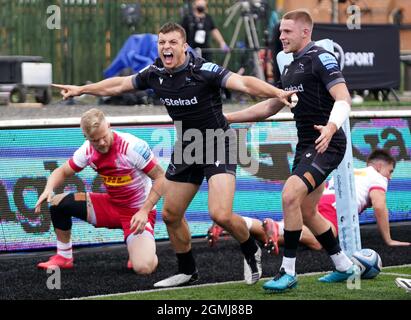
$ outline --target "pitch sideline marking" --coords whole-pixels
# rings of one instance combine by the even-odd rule
[[[379,274],[386,275],[398,276],[403,277],[411,277],[411,274],[407,274],[395,273],[386,272],[382,272]]]
[[[195,288],[202,287],[223,285],[228,284],[243,283],[245,280],[239,280],[235,281],[229,281],[225,282],[209,283],[196,285],[177,287],[163,288],[159,289],[141,290],[119,293],[100,295],[91,296],[66,299],[64,300],[77,300],[96,299],[108,297],[116,297],[125,295],[136,294],[143,294],[147,293],[167,291],[174,290],[181,290],[191,288]],[[327,272],[312,272],[310,273],[306,273],[298,275],[300,277],[319,275]],[[385,272],[381,272],[381,274],[386,275],[402,276],[406,276],[411,277],[411,274],[402,274]],[[386,269],[394,268],[411,267],[411,264],[383,267],[384,271]],[[268,280],[273,277],[266,277],[264,278],[260,278],[260,280]]]

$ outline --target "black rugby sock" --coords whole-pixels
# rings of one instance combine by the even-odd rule
[[[332,231],[331,226],[330,229],[325,232],[324,233],[317,236],[316,237],[316,238],[330,256],[337,253],[341,252],[341,249],[339,244]]]
[[[254,257],[254,255],[258,248],[257,249],[257,245],[253,237],[252,238],[250,234],[250,237],[244,242],[240,244],[241,250],[245,257],[248,258]]]
[[[288,258],[295,258],[298,246],[298,245],[301,235],[302,230],[288,231],[290,230],[284,230],[284,256]]]
[[[196,266],[194,258],[192,252],[192,250],[189,251],[185,253],[178,253],[176,254],[178,262],[178,272],[180,273],[189,274],[193,274],[196,270]]]

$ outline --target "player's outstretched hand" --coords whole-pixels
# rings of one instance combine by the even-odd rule
[[[395,240],[391,240],[386,244],[389,246],[410,246],[411,244],[410,242],[404,242]]]
[[[293,94],[299,92],[297,91],[287,91],[280,89],[280,93],[278,94],[278,98],[282,103],[291,108],[293,107],[292,100],[291,102],[291,97]]]
[[[71,97],[78,96],[82,94],[81,92],[81,88],[80,86],[70,85],[52,84],[52,87],[62,90],[60,92],[63,97],[63,100],[65,100]]]
[[[145,212],[141,210],[139,210],[132,218],[130,222],[130,229],[135,235],[140,234],[143,232],[144,232],[148,219],[148,213]]]
[[[320,132],[320,135],[315,142],[316,146],[316,151],[319,153],[324,153],[327,149],[332,137],[336,131],[336,127],[334,123],[329,123],[325,126],[321,125],[314,125],[314,128]]]
[[[45,190],[39,197],[38,200],[35,205],[35,212],[36,214],[40,213],[41,205],[46,199],[49,204],[53,196],[53,193],[54,192]]]

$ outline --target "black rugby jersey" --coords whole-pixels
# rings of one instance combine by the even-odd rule
[[[294,59],[290,64],[285,66],[281,76],[281,80],[278,86],[286,90],[298,90],[297,94],[299,99],[298,104],[291,110],[294,115],[300,143],[313,143],[319,137],[319,132],[314,129],[314,125],[326,125],[335,101],[328,91],[334,85],[345,81],[335,56],[321,47],[315,45],[315,42],[310,42],[302,51],[294,55]],[[332,140],[337,141],[346,138],[341,127],[334,135]]]
[[[136,89],[143,90],[151,88],[156,94],[164,105],[173,121],[181,121],[183,133],[189,129],[194,128],[204,131],[207,129],[220,129],[227,130],[229,127],[228,123],[222,112],[222,101],[220,88],[224,86],[231,72],[224,68],[213,63],[207,62],[204,59],[196,57],[189,53],[183,66],[182,66],[171,72],[164,68],[160,58],[157,58],[155,62],[141,71],[133,77],[133,84]]]

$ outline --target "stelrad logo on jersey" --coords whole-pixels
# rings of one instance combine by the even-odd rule
[[[298,86],[291,85],[283,89],[286,91],[293,91],[304,92],[304,89],[303,84],[299,84]]]
[[[180,99],[164,98],[166,99],[160,98],[161,103],[162,103],[166,106],[189,106],[198,104],[198,100],[196,96],[192,97],[194,98],[188,99],[184,99],[178,98]]]

